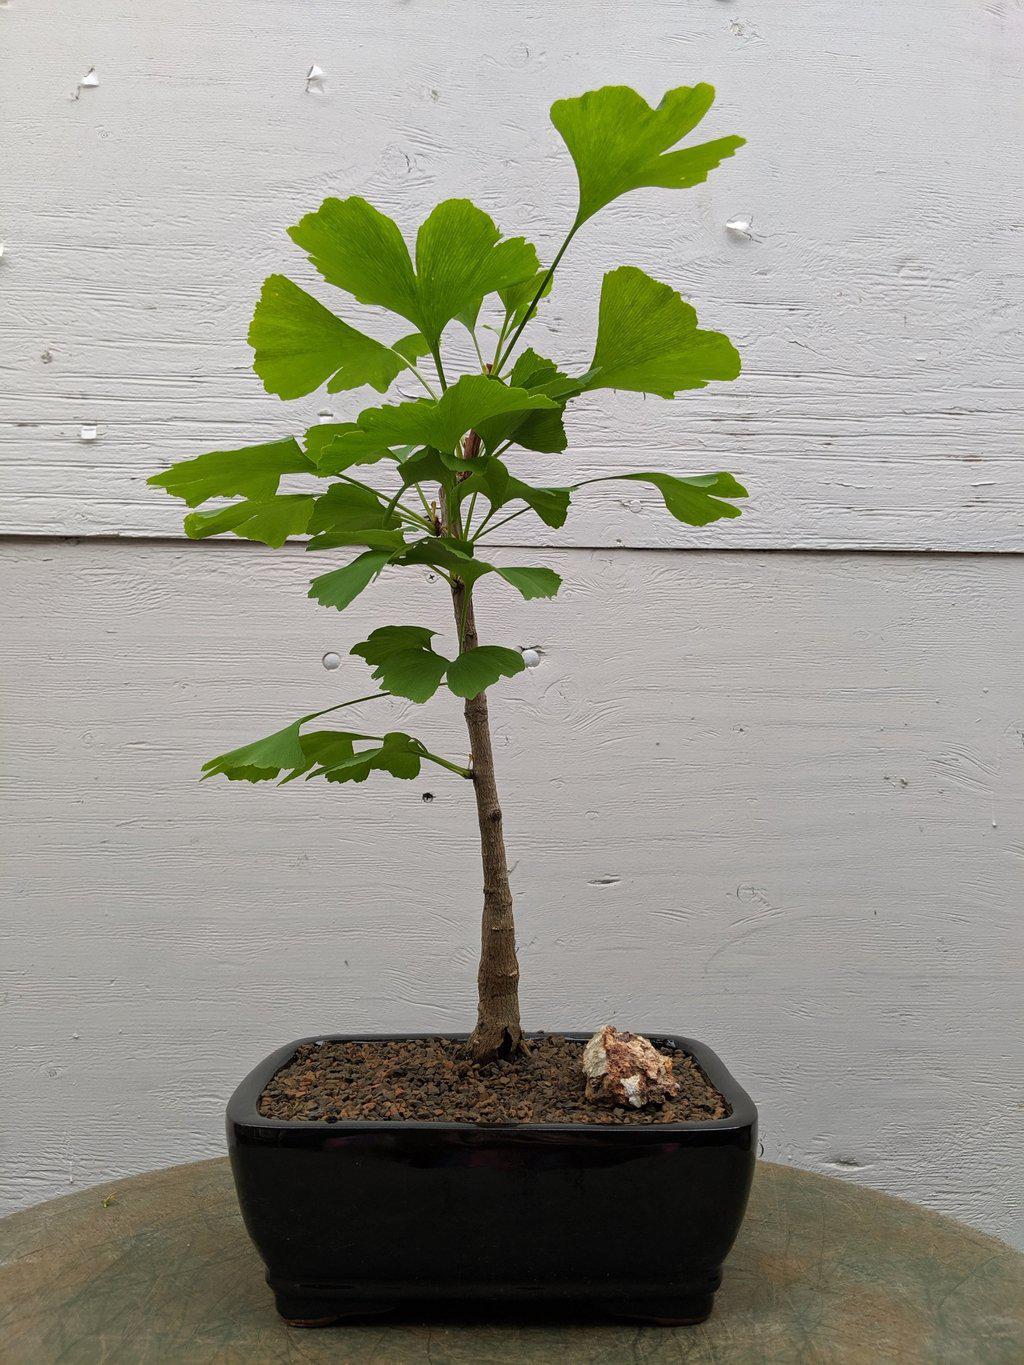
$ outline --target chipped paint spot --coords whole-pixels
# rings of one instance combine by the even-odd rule
[[[736,216],[726,221],[725,229],[733,238],[750,241],[754,240],[752,228],[753,224],[753,215],[745,214]]]
[[[307,71],[305,81],[305,93],[322,98],[328,93],[326,81],[326,75],[323,69],[316,64],[312,64]]]

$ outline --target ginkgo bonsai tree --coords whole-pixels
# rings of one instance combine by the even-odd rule
[[[519,340],[548,293],[570,242],[600,209],[629,192],[647,187],[678,190],[699,184],[744,142],[736,135],[676,148],[709,111],[715,91],[700,84],[669,91],[655,109],[628,87],[608,87],[554,103],[550,116],[577,167],[579,209],[548,267],[523,237],[504,239],[488,215],[463,198],[439,203],[418,229],[414,257],[395,222],[360,197],[329,198],[288,231],[326,282],[364,304],[387,309],[416,330],[384,341],[359,331],[283,275],[266,279],[249,330],[255,371],[269,392],[286,399],[369,386],[384,395],[403,372],[416,377],[425,397],[365,408],[352,422],[316,424],[303,435],[182,460],[149,480],[194,508],[220,498],[236,500],[186,515],[183,527],[194,540],[226,533],[279,548],[291,536],[307,535],[309,552],[360,551],[349,562],[314,577],[308,594],[327,608],[344,609],[387,568],[429,567],[451,595],[458,644],[453,658],[434,648],[438,632],[418,625],[382,624],[350,650],[367,663],[381,691],[425,704],[442,685],[464,701],[471,756],[470,768],[431,752],[410,734],[305,728],[330,713],[371,700],[365,695],[299,718],[273,734],[213,758],[203,773],[252,782],[321,777],[333,783],[362,782],[375,770],[408,780],[429,762],[473,781],[482,856],[484,896],[478,1018],[469,1048],[482,1061],[524,1049],[513,909],[488,716],[487,689],[525,668],[518,649],[479,641],[475,616],[478,583],[495,579],[530,600],[556,595],[561,579],[550,568],[493,565],[480,553],[491,535],[516,517],[531,514],[553,529],[564,525],[573,494],[602,478],[571,484],[519,476],[566,449],[565,407],[605,388],[672,398],[677,392],[737,378],[740,358],[724,334],[698,329],[695,311],[675,290],[628,264],[606,273],[601,287],[594,356],[586,372],[572,376]],[[605,477],[652,485],[675,520],[694,527],[737,516],[745,488],[724,471],[690,477],[631,468]],[[469,330],[481,371],[456,378],[445,367],[441,340],[451,323]],[[482,355],[477,328],[496,297],[496,343],[489,363]],[[286,475],[316,480],[312,488],[279,491]]]

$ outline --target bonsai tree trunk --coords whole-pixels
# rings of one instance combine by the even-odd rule
[[[464,708],[472,758],[472,774],[480,835],[484,885],[481,950],[478,978],[478,1021],[470,1039],[471,1054],[479,1062],[526,1051],[520,1017],[518,989],[519,973],[515,942],[515,929],[503,831],[503,817],[496,786],[486,693],[467,700]],[[478,644],[471,593],[460,580],[454,580],[451,588],[461,654]]]
[[[519,977],[514,920],[503,831],[503,817],[496,787],[486,691],[465,701],[464,711],[470,742],[471,764],[481,845],[484,896],[481,935],[481,954],[478,972],[478,1020],[469,1042],[472,1057],[481,1062],[511,1056],[527,1051],[520,1020],[518,987]],[[459,578],[452,578],[451,587],[459,654],[475,648],[478,643],[471,589]],[[458,536],[461,532],[461,518],[457,508],[453,511],[442,489],[440,530],[443,526]],[[470,461],[480,452],[480,436],[473,430],[463,439],[462,457]]]

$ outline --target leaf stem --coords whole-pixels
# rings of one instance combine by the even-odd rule
[[[502,349],[507,332],[511,317],[510,311],[506,308],[504,319],[498,335],[494,357],[491,364],[490,371],[496,374],[497,361]]]
[[[500,375],[501,368],[511,352],[522,332],[534,314],[539,301],[554,275],[556,269],[580,225],[576,220],[570,229],[543,278],[523,317],[508,343],[497,357],[492,371],[496,377]]]
[[[418,494],[428,519],[427,523],[428,529],[432,531],[433,528],[429,520],[431,513],[430,505],[419,483],[415,483],[413,486]]]
[[[484,359],[476,334],[475,328],[470,330],[470,335],[481,370],[485,374],[489,373],[487,364]]]
[[[398,501],[405,488],[400,488],[398,493],[394,499],[387,503],[386,511],[388,515],[396,512],[411,523],[431,533],[433,529],[431,523],[406,507]],[[385,499],[383,493],[369,485],[348,475],[342,474],[335,476],[340,480],[371,492],[382,503]],[[424,504],[429,516],[429,509],[424,498]]]
[[[392,696],[392,692],[382,691],[338,704],[310,714],[303,716],[299,723],[301,725],[337,710],[356,705],[370,700]]]
[[[466,779],[472,778],[472,770],[453,763],[438,756],[429,751],[424,750],[422,756],[428,759],[438,765]]]
[[[396,356],[402,360],[403,366],[411,371],[420,381],[430,396],[436,400],[439,397],[436,391],[416,365],[405,357],[393,347],[388,347]]]
[[[431,348],[431,352],[438,375],[442,392],[447,390],[448,386],[441,357],[439,346],[436,345]]]
[[[534,510],[530,507],[526,506],[490,526],[488,531],[492,532],[504,525],[529,511]],[[474,545],[478,539],[482,538],[485,528],[487,528],[490,520],[490,515],[483,521],[478,529],[477,533],[472,539]]]

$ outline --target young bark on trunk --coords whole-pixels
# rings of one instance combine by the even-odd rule
[[[478,1018],[468,1046],[478,1062],[513,1056],[527,1050],[519,1017],[519,972],[515,941],[515,928],[503,832],[503,817],[496,787],[486,692],[465,701],[464,713],[469,736],[483,869],[484,895],[478,987]],[[471,589],[454,577],[451,589],[460,654],[476,647],[478,643]],[[457,536],[462,531],[457,510],[452,518],[442,493],[442,523]],[[468,460],[479,454],[480,437],[473,431],[463,441],[463,456]]]
[[[496,786],[486,692],[466,701],[464,711],[469,735],[484,877],[481,953],[478,975],[478,1021],[469,1041],[472,1054],[480,1062],[500,1056],[512,1056],[525,1050],[518,996],[519,971],[515,943],[515,928],[503,832],[503,818]],[[461,652],[474,648],[478,644],[472,600],[463,583],[456,581],[451,588]]]

